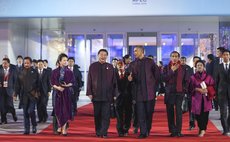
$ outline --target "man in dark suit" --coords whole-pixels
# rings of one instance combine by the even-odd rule
[[[134,48],[134,54],[136,58],[136,59],[131,65],[131,71],[128,80],[134,82],[136,89],[133,97],[135,102],[137,106],[137,111],[138,119],[140,127],[140,135],[137,137],[141,139],[149,136],[152,124],[152,116],[154,111],[155,93],[155,89],[157,85],[157,81],[159,76],[160,76],[159,70],[157,66],[154,62],[154,61],[144,56],[144,47],[142,46],[138,46]]]
[[[0,94],[1,112],[1,120],[3,124],[7,124],[7,120],[6,115],[8,112],[12,113],[13,118],[16,123],[17,119],[17,118],[15,110],[13,103],[13,98],[14,88],[16,80],[16,74],[15,69],[10,67],[10,60],[7,58],[3,58],[2,62],[2,66],[0,69],[0,88],[1,92]]]
[[[220,108],[221,122],[223,129],[223,135],[225,135],[230,136],[230,98],[230,72],[229,67],[230,69],[230,63],[229,58],[230,60],[230,54],[228,50],[224,50],[223,53],[223,62],[217,66],[216,71],[215,77],[217,93],[218,94],[217,97],[219,104]]]
[[[193,130],[195,127],[195,115],[191,112],[192,104],[192,98],[191,94],[186,94],[185,97],[187,97],[188,101],[188,105],[189,119],[189,130]],[[180,58],[181,64],[181,65],[185,66],[186,70],[187,71],[189,75],[188,75],[189,77],[193,75],[195,72],[196,71],[195,66],[195,62],[199,60],[200,58],[199,56],[199,58],[196,56],[194,56],[193,59],[193,68],[192,68],[188,65],[186,63],[186,57],[182,57]]]
[[[189,75],[185,67],[186,66],[181,65],[180,60],[179,62],[180,55],[177,51],[173,51],[170,55],[171,60],[169,64],[164,69],[162,77],[166,84],[165,102],[166,106],[168,122],[169,132],[171,133],[170,136],[173,137],[177,136],[182,138],[183,134],[181,133],[182,127],[182,104],[183,98],[186,92],[187,84],[189,79]],[[176,110],[176,115],[175,117],[174,110]]]
[[[17,58],[17,62],[16,67],[17,75],[18,77],[18,74],[22,71],[24,67],[23,66],[23,57],[20,55],[18,55]],[[21,103],[21,101],[19,101],[19,102],[18,107],[20,110],[22,108]],[[18,96],[19,100],[21,99],[21,94],[22,93],[18,94]]]
[[[24,60],[24,69],[19,73],[15,87],[15,93],[17,94],[21,93],[21,98],[23,110],[24,120],[24,134],[27,135],[30,133],[30,121],[31,119],[32,127],[32,132],[35,133],[37,132],[36,125],[37,127],[35,110],[36,101],[37,97],[38,97],[36,92],[38,91],[39,85],[38,86],[39,79],[39,75],[37,71],[38,70],[33,69],[31,65],[32,63],[32,59],[29,57],[25,57]]]
[[[43,60],[44,65],[44,69],[47,69],[51,77],[52,70],[53,69],[48,66],[48,60],[44,59],[46,60]]]
[[[216,76],[216,72],[219,65],[220,64],[223,62],[223,56],[222,58],[223,53],[225,50],[225,48],[223,47],[219,47],[217,48],[216,57],[214,61],[214,73],[213,71],[214,76]],[[216,98],[214,98],[213,101],[214,107],[217,112],[219,108],[219,106],[218,99]],[[217,93],[216,95],[218,95]],[[215,81],[215,78],[214,79]]]
[[[100,49],[98,52],[98,57],[99,61],[91,64],[89,68],[88,78],[86,95],[92,100],[94,108],[94,116],[95,124],[96,136],[99,137],[107,138],[107,134],[110,122],[110,106],[115,96],[117,96],[117,92],[118,92],[117,88],[117,84],[116,80],[115,71],[112,65],[112,64],[107,63],[106,60],[108,56],[108,51],[104,49]]]
[[[37,109],[38,119],[39,119],[38,123],[45,122],[47,121],[48,115],[47,111],[48,99],[50,95],[51,90],[50,75],[49,71],[46,69],[44,69],[44,67],[43,60],[38,60],[38,65],[39,81],[39,89],[40,95],[37,101]]]
[[[72,112],[73,118],[77,113],[77,101],[79,100],[79,96],[81,89],[81,87],[83,87],[82,75],[79,69],[80,68],[79,66],[75,64],[75,59],[73,57],[69,57],[68,60],[68,68],[72,71],[73,71],[75,78],[76,81],[73,87],[72,103],[72,107],[73,105],[72,110],[73,108]]]

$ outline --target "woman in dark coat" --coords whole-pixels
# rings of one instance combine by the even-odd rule
[[[193,75],[191,76],[190,80],[190,84],[189,91],[191,92],[192,96],[192,111],[195,115],[196,119],[198,123],[199,131],[199,137],[203,137],[207,128],[209,113],[210,110],[212,110],[212,102],[211,104],[212,99],[207,96],[208,91],[206,87],[205,89],[204,86],[202,90],[201,84],[202,82],[206,84],[206,86],[210,86],[214,87],[214,81],[212,77],[206,73],[205,69],[204,71],[205,66],[203,61],[201,60],[200,60],[196,62],[196,66],[197,72]]]
[[[69,57],[65,54],[63,53],[58,56],[59,67],[54,70],[53,70],[51,78],[51,83],[53,87],[54,90],[56,91],[54,108],[54,112],[57,119],[58,124],[58,128],[57,132],[61,134],[61,133],[65,136],[67,136],[67,129],[68,121],[71,120],[71,98],[70,100],[72,93],[71,86],[73,86],[74,82],[74,76],[72,71],[66,67],[68,58]]]

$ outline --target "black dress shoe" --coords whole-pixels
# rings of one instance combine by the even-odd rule
[[[177,133],[177,137],[183,137],[185,136],[181,133]]]
[[[172,133],[171,132],[170,137],[176,137],[177,135],[177,133]]]
[[[2,124],[7,124],[8,122],[7,121],[3,121]]]
[[[34,135],[37,131],[36,126],[33,126],[32,129],[32,133],[34,133]]]
[[[141,134],[137,137],[140,139],[143,139],[147,137],[147,135],[145,134]]]
[[[22,133],[25,135],[29,135],[29,132],[25,131],[27,132]]]

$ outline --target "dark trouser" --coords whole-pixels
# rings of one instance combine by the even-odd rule
[[[137,102],[137,112],[140,128],[140,134],[143,135],[148,135],[151,129],[152,123],[153,108],[154,104],[155,101],[153,100],[149,101],[141,102]]]
[[[77,102],[79,97],[79,93],[81,92],[74,92],[74,95],[73,93],[71,97],[72,103],[72,117],[75,118],[73,117],[77,115]]]
[[[224,98],[218,101],[221,103],[219,103],[220,109],[221,123],[223,128],[223,132],[225,133],[230,132],[230,98],[226,97],[227,98]]]
[[[173,94],[175,98],[173,99],[175,99],[175,103],[173,104],[169,104],[171,103],[166,104],[167,115],[168,121],[169,132],[172,133],[181,133],[182,125],[182,101],[184,96],[179,94],[180,95],[176,94]],[[174,107],[175,105],[176,115],[176,120],[175,122]]]
[[[132,106],[132,115],[133,123],[133,127],[136,129],[138,129],[139,126],[138,121],[137,110],[137,106],[138,105],[134,104]]]
[[[215,98],[213,100],[213,107],[217,112],[218,110],[218,100],[219,99]],[[217,93],[216,96],[218,96]]]
[[[116,108],[117,124],[117,130],[119,134],[129,133],[128,132],[128,131],[131,125],[132,113],[132,102],[131,98],[124,98],[123,96],[119,96],[121,97],[117,98],[116,103]]]
[[[24,126],[25,132],[30,132],[30,118],[31,120],[32,126],[37,126],[36,119],[35,109],[36,101],[35,99],[32,99],[28,97],[26,97],[27,101],[26,99],[26,103],[27,104],[23,103],[23,108],[24,122]]]
[[[107,135],[108,127],[109,129],[110,119],[110,102],[99,101],[95,101],[93,102],[94,110],[94,116],[95,126],[96,134],[101,136],[106,135]]]
[[[5,88],[3,88],[2,91],[1,102],[0,102],[2,107],[1,114],[1,121],[3,122],[7,122],[6,114],[9,112],[11,113],[13,117],[16,116],[15,107],[14,109],[13,101],[13,97],[8,95]]]
[[[191,112],[192,104],[192,97],[191,95],[188,99],[188,104],[189,118],[189,126],[191,127],[195,127],[195,117],[194,113]]]
[[[37,112],[39,121],[41,121],[46,122],[48,117],[47,108],[48,92],[47,95],[42,94],[38,99],[37,106]]]
[[[204,101],[202,97],[201,111],[202,112],[198,115],[194,115],[197,117],[196,118],[198,124],[199,130],[206,130],[207,128],[209,114],[209,110],[208,112],[204,112]]]

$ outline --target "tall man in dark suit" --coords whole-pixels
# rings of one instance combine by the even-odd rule
[[[30,133],[30,121],[31,119],[32,127],[32,132],[35,133],[37,132],[36,125],[37,127],[35,109],[36,101],[37,97],[38,97],[36,92],[38,91],[39,85],[38,86],[39,79],[39,75],[37,71],[38,70],[33,69],[31,65],[32,63],[32,59],[29,57],[25,57],[24,60],[24,67],[23,71],[19,73],[15,87],[15,93],[17,94],[21,93],[21,98],[23,110],[24,120],[24,134],[27,135]]]
[[[22,66],[24,66],[23,63],[23,57],[20,55],[17,56],[17,60],[16,69],[17,73],[16,73],[18,77],[18,74],[22,71],[24,67]],[[20,110],[22,108],[21,101],[19,101],[19,102],[18,107]],[[18,96],[19,100],[21,99],[21,94],[22,93],[18,94]]]
[[[230,63],[229,58],[230,60],[230,54],[228,50],[224,50],[226,51],[223,51],[223,62],[217,66],[216,71],[215,77],[217,93],[218,94],[217,97],[219,104],[220,108],[221,122],[223,129],[223,135],[225,135],[230,136],[230,98],[230,72],[229,67],[230,69]]]
[[[117,93],[117,84],[115,75],[115,71],[112,65],[112,64],[107,63],[106,60],[108,56],[108,51],[104,49],[100,49],[98,52],[98,57],[99,61],[91,64],[89,68],[88,76],[87,89],[86,95],[92,100],[94,108],[94,118],[95,124],[96,136],[99,137],[107,138],[107,132],[109,127],[110,121],[110,105]]]
[[[166,84],[165,102],[166,106],[168,121],[169,132],[171,133],[170,137],[174,137],[176,136],[181,137],[184,135],[181,133],[182,127],[182,102],[184,95],[186,92],[187,84],[189,79],[189,75],[186,70],[185,66],[181,65],[180,60],[179,62],[180,55],[177,51],[173,51],[170,55],[171,60],[169,64],[164,69],[162,77]],[[176,113],[176,117],[174,111],[174,109]]]
[[[155,89],[157,85],[157,81],[159,76],[160,76],[158,67],[157,66],[154,62],[154,61],[144,56],[144,47],[142,46],[138,46],[134,48],[134,54],[136,58],[136,60],[132,63],[131,68],[131,72],[128,78],[129,81],[133,81],[135,85],[136,89],[133,97],[135,102],[137,106],[137,111],[138,119],[140,127],[140,135],[137,137],[141,139],[145,138],[150,135],[149,134],[151,129],[152,123],[152,117],[154,110],[154,109]]]
[[[215,77],[216,75],[217,72],[216,72],[219,65],[220,64],[223,62],[223,56],[222,58],[223,53],[225,50],[225,48],[223,47],[218,47],[216,53],[216,57],[214,61],[214,72],[213,73]],[[214,107],[217,112],[219,108],[219,106],[218,99],[216,98],[214,98],[213,101]],[[214,80],[216,81],[215,78],[214,76]],[[217,96],[219,95],[217,94],[216,94]]]
[[[72,71],[73,71],[75,78],[75,84],[73,86],[73,93],[71,101],[72,99],[72,107],[73,105],[72,110],[73,108],[72,112],[73,118],[77,113],[77,101],[79,100],[79,96],[81,89],[81,87],[83,87],[82,75],[79,69],[80,68],[79,66],[75,64],[75,59],[73,57],[69,57],[68,60],[68,68]]]
[[[44,69],[44,65],[43,60],[38,60],[38,70],[37,68],[39,75],[39,89],[40,95],[37,101],[37,109],[38,119],[39,119],[38,123],[45,122],[47,121],[48,115],[47,110],[48,100],[50,95],[51,89],[50,74],[48,70],[46,69]]]
[[[10,60],[7,58],[3,58],[2,62],[2,66],[0,69],[0,88],[1,92],[0,95],[1,113],[1,120],[3,124],[7,124],[7,120],[6,115],[8,112],[12,113],[12,114],[14,121],[17,121],[17,118],[15,110],[13,103],[13,98],[14,88],[16,81],[16,73],[15,69],[11,68],[10,65]]]

